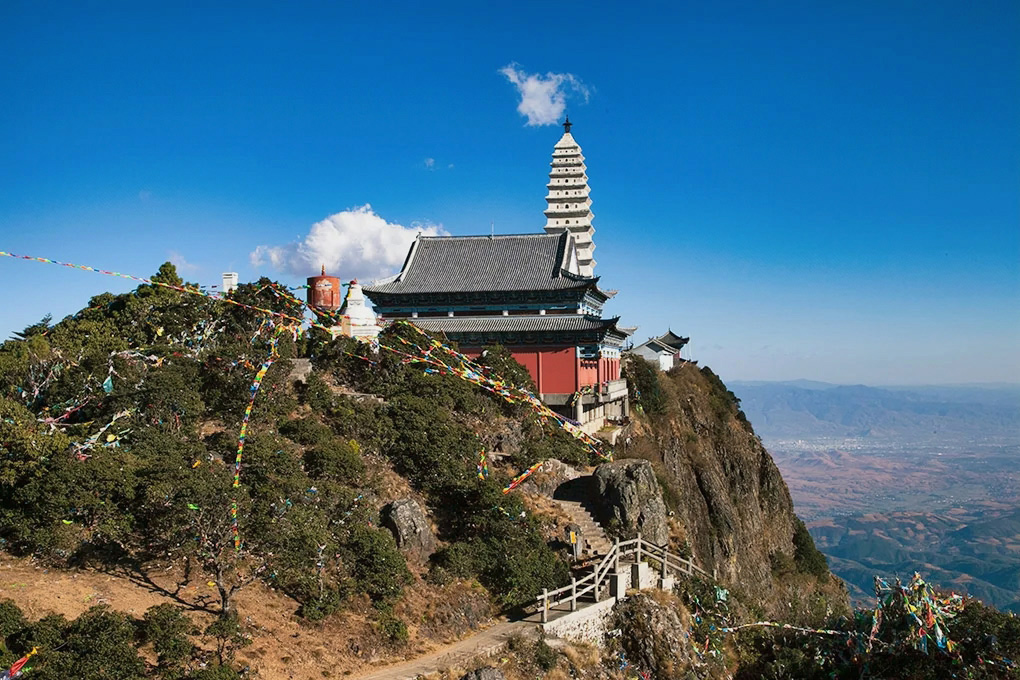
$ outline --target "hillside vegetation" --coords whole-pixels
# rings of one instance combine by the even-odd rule
[[[219,680],[248,676],[330,677],[437,644],[482,626],[493,612],[514,612],[542,590],[569,582],[565,545],[555,539],[556,523],[532,492],[503,493],[513,474],[552,457],[589,473],[597,461],[572,435],[536,417],[527,403],[506,401],[448,370],[425,370],[409,358],[425,337],[408,326],[393,324],[380,338],[387,352],[316,330],[299,333],[293,323],[305,310],[288,292],[269,280],[243,285],[225,302],[165,287],[183,284],[169,263],[147,284],[128,294],[96,296],[84,310],[53,325],[47,318],[0,345],[0,545],[10,561],[73,575],[107,573],[160,596],[133,613],[116,600],[48,615],[16,598],[0,601],[0,666],[37,648],[30,675],[37,678]],[[767,618],[806,628],[829,626],[859,637],[866,622],[848,611],[846,593],[794,514],[786,486],[731,394],[710,370],[686,366],[662,376],[645,362],[632,362],[626,371],[639,407],[624,455],[651,460],[670,516],[670,543],[719,578],[714,582],[683,581],[676,593],[618,610],[621,634],[592,664],[582,665],[546,646],[518,646],[518,656],[540,655],[543,662],[521,661],[522,676],[624,678],[636,670],[662,677],[843,677],[862,663],[819,640],[812,655],[799,651],[805,639],[770,629],[724,634],[727,626]],[[1018,645],[1009,622],[987,615],[980,622],[997,643],[975,642],[970,652],[1002,657]],[[480,369],[522,386],[531,381],[501,347],[486,351]],[[396,504],[422,510],[415,528],[423,544],[397,544],[391,525]],[[290,620],[290,637],[266,630],[265,606]],[[891,667],[900,649],[893,628],[878,631]],[[680,622],[676,647],[661,626],[642,627],[641,621]],[[965,668],[960,653],[927,668]],[[295,360],[311,363],[296,381]],[[344,644],[343,661],[326,646]],[[641,663],[619,664],[622,652]],[[287,667],[299,653],[303,666]]]

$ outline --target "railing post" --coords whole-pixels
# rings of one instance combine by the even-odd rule
[[[641,533],[639,532],[637,533],[636,550],[637,548],[635,562],[640,562],[642,554],[642,542]]]
[[[619,539],[616,539],[615,546],[614,551],[615,549],[614,564],[614,572],[619,572],[620,547],[620,543]]]
[[[576,577],[572,577],[571,586],[571,611],[576,611],[577,609],[576,581]]]
[[[667,576],[667,562],[669,555],[668,551],[664,548],[663,550],[661,568],[661,576],[664,580]]]
[[[548,622],[548,588],[543,588],[542,602],[541,621],[543,624]]]

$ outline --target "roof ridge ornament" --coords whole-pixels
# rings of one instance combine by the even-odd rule
[[[563,125],[565,133],[569,134],[572,124],[569,119],[569,114],[567,114],[564,121]]]

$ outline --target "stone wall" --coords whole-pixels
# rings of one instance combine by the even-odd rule
[[[601,646],[604,642],[605,635],[609,628],[616,599],[609,598],[600,602],[588,605],[583,608],[560,617],[543,625],[544,632],[548,636],[572,640]]]

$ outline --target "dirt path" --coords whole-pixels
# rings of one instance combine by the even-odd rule
[[[378,671],[353,675],[358,680],[409,680],[450,668],[463,668],[475,657],[492,654],[501,648],[513,634],[518,633],[526,635],[536,633],[536,624],[520,621],[499,623],[479,633],[430,654],[402,663],[389,666]]]

